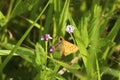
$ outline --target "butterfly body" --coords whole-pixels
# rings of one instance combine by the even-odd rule
[[[58,46],[60,50],[60,56],[61,58],[63,54],[66,56],[71,54],[77,51],[78,51],[78,47],[75,45],[65,40],[63,39],[65,38],[60,37],[59,40],[59,45]]]

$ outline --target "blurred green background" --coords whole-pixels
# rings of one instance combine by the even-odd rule
[[[0,80],[120,80],[120,0],[0,0]],[[68,56],[63,56],[61,59],[59,55],[61,51],[57,50],[53,53],[49,53],[49,47],[58,43],[58,36],[63,36],[65,40],[66,40],[77,45],[79,49],[79,51],[75,53]],[[75,29],[71,35],[65,31],[67,25],[73,25]],[[41,38],[44,34],[50,34],[53,40],[46,41],[42,41]],[[57,73],[63,68],[66,68],[66,71],[62,74]],[[71,66],[70,64],[71,60],[76,59],[74,58],[79,57],[79,60],[75,60],[75,61]]]

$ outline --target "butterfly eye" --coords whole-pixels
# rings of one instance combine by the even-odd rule
[[[59,40],[62,41],[63,39],[64,38],[60,37]]]

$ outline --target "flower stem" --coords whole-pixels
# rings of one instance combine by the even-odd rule
[[[48,41],[45,41],[45,51],[47,54],[48,47],[47,49],[48,44]]]
[[[72,37],[74,44],[75,42],[75,40],[71,32],[70,35]]]
[[[72,37],[74,44],[75,42],[75,40],[71,32],[70,35]],[[73,57],[75,57],[75,54],[73,54]]]

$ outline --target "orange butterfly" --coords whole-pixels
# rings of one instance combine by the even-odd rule
[[[65,38],[61,37],[59,39],[58,47],[60,51],[60,56],[61,58],[63,54],[66,56],[71,54],[77,51],[78,51],[78,47],[75,45],[63,39]]]

